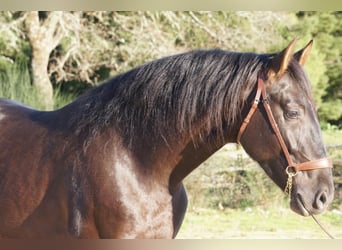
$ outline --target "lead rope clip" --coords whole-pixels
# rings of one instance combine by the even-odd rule
[[[291,195],[292,189],[293,178],[297,173],[293,167],[288,166],[286,169],[286,172],[288,176],[286,187],[285,186],[284,192],[289,195],[289,199],[291,199]]]

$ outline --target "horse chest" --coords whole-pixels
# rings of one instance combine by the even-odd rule
[[[165,196],[157,193],[150,194],[140,192],[135,194],[133,198],[129,199],[122,199],[122,210],[126,219],[122,229],[120,238],[171,238],[173,234],[173,227],[172,220],[173,216],[172,211],[172,207],[170,199],[165,199]]]
[[[143,177],[132,173],[131,168],[126,165],[120,164],[115,166],[115,171],[107,172],[109,179],[102,183],[102,187],[97,194],[101,201],[97,207],[99,231],[100,237],[109,238],[172,238],[173,234],[173,219],[172,198],[166,186],[156,182],[152,182],[148,179],[145,181]]]

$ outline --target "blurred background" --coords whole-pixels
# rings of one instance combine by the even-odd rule
[[[323,223],[338,237],[342,237],[342,60],[342,12],[319,12],[215,11],[185,12],[163,11],[118,12],[104,11],[78,11],[74,12],[60,11],[0,11],[0,97],[13,99],[41,110],[50,110],[60,108],[73,100],[88,89],[100,84],[109,78],[144,63],[161,57],[194,49],[204,49],[219,48],[226,50],[261,53],[276,52],[284,48],[293,38],[298,38],[298,50],[314,38],[314,46],[305,68],[311,82],[315,101],[317,106],[325,143],[334,163],[334,173],[336,193],[334,202],[327,213],[321,215]],[[324,234],[310,218],[302,218],[290,211],[287,198],[246,154],[238,145],[232,144],[224,147],[204,163],[185,179],[185,183],[189,198],[189,206],[185,221],[178,238],[325,238]]]

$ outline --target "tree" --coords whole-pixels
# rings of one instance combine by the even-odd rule
[[[60,43],[63,37],[70,33],[75,27],[78,19],[75,20],[74,15],[69,13],[59,11],[51,12],[46,12],[30,11],[25,14],[25,31],[31,46],[32,52],[31,61],[32,83],[39,91],[38,91],[41,101],[46,109],[51,109],[53,106],[53,89],[48,72],[48,67],[51,53]]]
[[[318,82],[316,87],[314,89],[315,92],[320,94],[318,102],[319,104],[318,108],[321,120],[342,126],[342,87],[341,89],[342,75],[341,71],[342,61],[342,12],[298,12],[297,14],[299,21],[296,29],[301,34],[309,34],[314,39],[320,58],[315,58],[317,59],[312,71],[322,71],[324,69]]]
[[[286,13],[260,12],[132,12],[105,12],[101,11],[85,12],[42,12],[32,11],[23,14],[25,18],[25,31],[31,46],[31,58],[32,82],[39,90],[47,108],[51,107],[52,103],[53,90],[51,80],[56,84],[69,81],[79,81],[92,84],[96,84],[111,75],[121,72],[155,58],[190,49],[220,47],[236,50],[259,50],[266,51],[268,46],[277,44],[280,40],[276,28],[286,17]]]
[[[24,61],[28,61],[29,57],[25,52],[29,47],[29,43],[24,39],[25,33],[22,28],[22,24],[24,19],[21,17],[16,16],[13,12],[7,11],[2,11],[0,14],[0,72],[4,71],[7,64],[12,64],[18,59]]]
[[[120,73],[145,62],[160,57],[193,49],[220,48],[230,50],[263,52],[276,51],[285,45],[279,27],[285,23],[288,27],[293,24],[292,16],[284,12],[226,12],[222,11],[216,12],[205,11],[197,12],[150,11],[126,12],[96,11],[73,12],[8,12],[12,15],[13,27],[15,22],[17,30],[16,34],[20,39],[29,41],[30,49],[25,51],[31,58],[32,82],[41,92],[46,102],[46,107],[51,106],[53,88],[51,84],[55,85],[75,81],[95,85],[112,75]],[[23,20],[25,29],[21,28],[20,20]],[[22,51],[23,47],[18,46],[17,50]]]

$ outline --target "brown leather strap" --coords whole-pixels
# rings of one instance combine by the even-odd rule
[[[249,112],[243,122],[239,130],[237,138],[237,142],[240,143],[241,137],[250,121],[251,118],[255,112],[256,108],[257,108],[260,101],[260,96],[262,97],[262,101],[268,118],[273,130],[277,137],[279,143],[282,149],[286,159],[288,163],[288,167],[292,167],[295,172],[302,171],[318,169],[327,168],[332,168],[332,162],[330,158],[323,158],[302,163],[296,164],[293,162],[286,145],[281,134],[277,124],[274,118],[268,99],[265,86],[264,81],[260,76],[258,79],[258,86],[256,96],[253,104]]]
[[[260,101],[261,92],[262,86],[258,84],[258,88],[256,94],[253,104],[249,111],[249,112],[243,122],[239,130],[237,137],[237,142],[240,143],[240,141],[241,137],[250,121],[250,120],[257,108]]]
[[[263,105],[267,114],[267,116],[269,119],[269,121],[277,137],[279,143],[282,149],[289,166],[293,166],[293,168],[295,164],[293,162],[289,153],[287,149],[287,147],[284,141],[277,124],[274,118],[268,99],[265,86],[264,85],[262,89]],[[259,77],[258,81],[262,82],[264,81],[260,78]]]
[[[314,160],[310,161],[295,165],[294,167],[296,170],[297,171],[304,171],[318,169],[327,168],[331,168],[333,167],[333,163],[331,159],[329,158],[320,158],[322,159]]]

